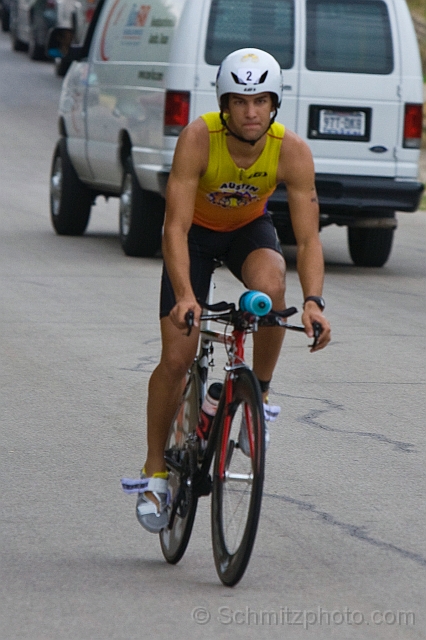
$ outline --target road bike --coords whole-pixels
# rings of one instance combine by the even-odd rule
[[[278,326],[297,331],[305,331],[303,326],[290,324],[285,320],[298,311],[293,307],[281,312],[271,311],[270,298],[259,292],[245,292],[252,294],[252,304],[240,304],[238,309],[234,303],[203,304],[208,313],[201,316],[200,346],[199,351],[188,374],[182,401],[171,426],[165,452],[165,458],[169,476],[168,525],[159,533],[162,551],[166,560],[175,565],[185,553],[191,534],[199,497],[211,495],[211,524],[213,553],[218,576],[224,585],[233,586],[239,582],[247,567],[255,541],[260,513],[265,469],[265,427],[263,401],[258,380],[244,360],[245,337],[260,327]],[[202,403],[208,388],[209,369],[214,365],[213,356],[215,342],[224,345],[227,356],[224,381],[217,411],[206,444],[196,433]],[[244,453],[240,445],[240,432],[244,427],[247,431],[249,450]],[[225,330],[221,332],[210,329],[211,322],[225,324]],[[314,327],[314,344],[321,331],[320,324]]]

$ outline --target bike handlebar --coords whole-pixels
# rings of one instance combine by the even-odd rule
[[[210,312],[209,314],[201,315],[200,320],[206,320],[219,322],[234,326],[234,330],[251,331],[256,331],[259,326],[266,327],[280,326],[280,327],[300,332],[305,332],[305,327],[302,325],[293,325],[283,320],[293,315],[298,311],[296,307],[291,307],[282,311],[276,311],[272,310],[263,316],[259,316],[249,312],[237,309],[235,303],[219,302],[211,305],[204,302],[199,302],[200,306]],[[314,342],[308,348],[314,348],[322,332],[322,325],[318,322],[313,322],[314,338]],[[185,314],[185,319],[188,329],[187,336],[190,335],[194,322],[194,312],[191,310]]]

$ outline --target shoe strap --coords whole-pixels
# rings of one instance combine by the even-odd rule
[[[272,405],[264,403],[263,405],[265,422],[266,421],[268,421],[272,422],[276,420],[281,410],[281,407],[276,405]]]
[[[126,494],[143,493],[149,491],[153,493],[160,502],[161,498],[157,494],[167,494],[168,486],[168,481],[164,478],[152,477],[150,478],[140,478],[136,479],[124,478],[121,479],[121,485],[123,490]]]

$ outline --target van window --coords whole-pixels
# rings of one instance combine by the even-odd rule
[[[386,4],[380,0],[344,0],[307,0],[307,37],[306,66],[309,70],[353,73],[388,74],[393,71],[393,56],[390,24]]]
[[[249,0],[212,0],[206,45],[205,59],[208,64],[217,65],[230,53],[237,49],[247,47],[255,47],[266,51],[275,57],[284,69],[292,68],[294,59],[294,0]]]

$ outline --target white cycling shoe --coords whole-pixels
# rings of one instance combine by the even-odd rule
[[[123,490],[127,493],[138,493],[136,508],[136,516],[140,524],[148,531],[152,533],[158,533],[167,526],[168,520],[167,508],[168,500],[168,487],[167,472],[154,474],[154,477],[147,478],[143,472],[140,479],[135,480],[123,478],[121,482]],[[145,492],[151,492],[159,504],[146,497]]]
[[[263,404],[265,424],[265,451],[269,448],[270,438],[268,423],[276,420],[280,412],[281,408],[278,406],[265,403]],[[244,413],[241,420],[241,425],[238,440],[238,445],[243,454],[250,458],[250,446],[248,438],[247,428]]]

